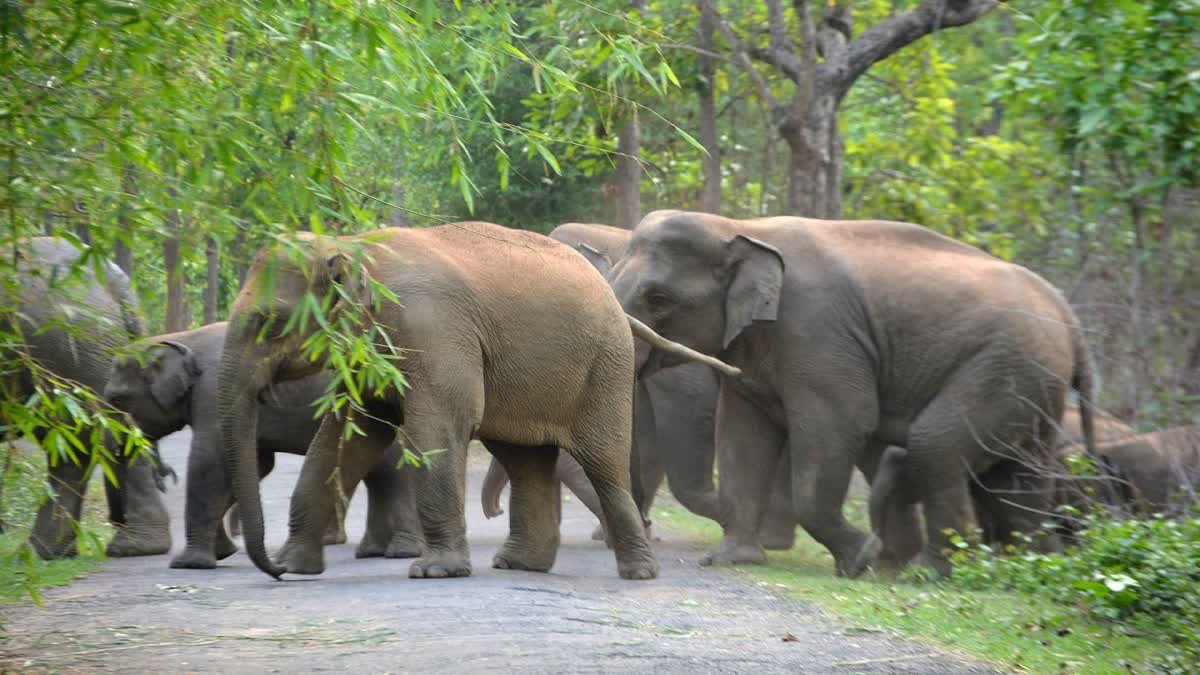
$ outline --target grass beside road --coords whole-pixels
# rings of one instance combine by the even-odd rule
[[[1113,673],[1146,672],[1145,664],[1168,651],[1166,645],[1150,635],[1130,635],[1118,626],[1097,623],[1078,610],[1023,593],[969,591],[934,582],[921,583],[877,576],[850,580],[834,578],[832,558],[824,548],[798,529],[796,546],[790,551],[770,551],[768,565],[733,567],[734,572],[794,599],[814,604],[854,630],[895,634],[935,644],[994,663],[1001,670],[1041,673]],[[664,494],[653,511],[654,525],[683,534],[706,545],[720,540],[719,525],[688,512]],[[863,523],[863,506],[860,499],[849,502],[847,513],[852,520]]]
[[[89,483],[79,541],[80,555],[72,560],[43,561],[25,544],[38,506],[48,490],[45,478],[45,455],[39,448],[23,443],[0,445],[0,465],[7,469],[0,478],[4,481],[3,502],[0,507],[7,530],[0,537],[0,604],[37,600],[40,590],[65,585],[74,579],[95,569],[104,559],[103,549],[112,535],[111,527],[106,523],[107,513],[102,478],[98,470]]]

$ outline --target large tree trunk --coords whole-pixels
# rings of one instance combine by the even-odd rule
[[[640,189],[641,165],[639,160],[640,144],[640,131],[636,106],[630,110],[628,121],[619,133],[617,148],[618,154],[616,172],[617,183],[616,226],[628,229],[635,227],[641,217]]]
[[[703,177],[703,185],[701,203],[702,211],[719,214],[721,206],[721,174],[720,147],[716,120],[715,91],[715,74],[714,59],[702,53],[699,58],[701,81],[699,93],[699,141],[708,154],[702,159]],[[711,51],[715,26],[713,13],[707,5],[700,3],[701,16],[699,24],[699,48],[705,52]]]
[[[790,149],[788,198],[787,209],[789,214],[817,218],[838,219],[841,212],[841,173],[843,145],[837,126],[838,104],[837,98],[832,92],[814,92],[814,99],[780,127],[780,134]]]
[[[217,321],[218,307],[220,253],[219,244],[216,238],[210,236],[206,243],[206,270],[207,274],[203,309],[204,323],[209,324]]]
[[[117,218],[123,237],[118,236],[114,252],[115,262],[131,280],[133,279],[134,263],[132,248],[133,240],[133,229],[130,223],[128,203],[133,200],[136,188],[136,170],[133,164],[125,163],[122,170],[121,189],[124,197],[118,212]]]
[[[178,210],[175,209],[168,223],[166,237],[163,242],[163,256],[166,275],[167,291],[166,314],[164,327],[166,332],[176,332],[186,330],[190,327],[190,312],[187,306],[185,278],[182,272],[182,262],[180,256],[180,227]]]

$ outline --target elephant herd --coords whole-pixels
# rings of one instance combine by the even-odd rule
[[[1060,294],[1039,275],[919,226],[886,221],[826,221],[789,217],[737,220],[695,212],[655,211],[632,230],[568,223],[546,236],[476,221],[331,238],[306,234],[258,253],[226,321],[167,335],[144,337],[126,277],[115,267],[86,271],[69,297],[52,282],[81,255],[73,246],[43,238],[30,243],[17,299],[33,356],[50,370],[99,391],[154,441],[187,425],[194,431],[186,475],[186,545],[170,566],[207,569],[237,551],[222,518],[236,503],[248,555],[268,575],[322,573],[323,544],[342,540],[343,501],[362,481],[368,494],[368,524],[356,555],[412,558],[410,577],[468,576],[471,572],[464,511],[467,444],[476,439],[493,455],[480,498],[486,516],[501,514],[501,489],[511,481],[508,538],[491,562],[496,568],[548,571],[557,555],[561,481],[596,515],[624,579],[649,579],[659,571],[647,533],[650,506],[664,478],[679,504],[722,525],[723,537],[700,564],[763,563],[766,549],[791,547],[797,524],[832,553],[837,574],[854,577],[869,568],[921,564],[949,574],[949,536],[976,530],[989,542],[1027,535],[1041,550],[1059,550],[1076,520],[1059,514],[1100,499],[1162,512],[1200,478],[1200,427],[1186,427],[1143,435],[1094,409],[1092,364],[1078,319]],[[313,403],[329,389],[331,375],[308,353],[317,325],[300,317],[315,296],[327,313],[366,316],[382,342],[400,349],[407,388],[365,392],[360,412],[313,416]],[[172,545],[159,492],[165,469],[150,459],[121,464],[120,488],[109,488],[110,518],[118,528],[109,555],[161,555]],[[42,507],[29,539],[41,557],[70,556],[88,470],[61,462],[50,469],[54,496]],[[273,467],[275,451],[306,455],[291,501],[287,542],[272,558],[266,551],[258,481]],[[870,483],[870,532],[847,522],[842,507],[855,469]],[[1100,477],[1075,476],[1065,468],[1080,454],[1094,458]],[[423,458],[419,468],[400,465],[405,449]],[[139,355],[113,352],[131,342]],[[63,323],[87,331],[80,340]],[[98,311],[70,312],[73,303]]]

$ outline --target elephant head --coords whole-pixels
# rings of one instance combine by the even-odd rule
[[[218,409],[221,439],[227,464],[231,468],[233,491],[239,507],[247,552],[260,569],[277,577],[285,570],[271,562],[264,548],[263,518],[260,499],[256,448],[258,405],[274,383],[302,378],[320,372],[324,364],[304,357],[303,345],[317,328],[316,316],[304,321],[290,321],[304,302],[310,309],[319,306],[326,318],[349,306],[364,307],[366,296],[361,263],[361,249],[349,250],[343,243],[302,233],[298,239],[260,251],[249,269],[242,289],[233,303],[218,373]]]
[[[143,432],[153,439],[159,439],[185,426],[190,420],[188,400],[192,388],[202,373],[194,353],[187,345],[169,340],[161,340],[146,344],[139,354],[118,355],[114,358],[104,392],[105,398],[116,407],[130,414]]]
[[[626,312],[639,319],[660,335],[704,353],[721,355],[754,322],[776,320],[784,272],[784,261],[779,251],[767,243],[735,231],[732,221],[706,214],[659,210],[649,214],[635,228],[626,253],[610,272],[609,281]],[[653,349],[649,354],[639,350],[637,368],[642,378],[661,368],[680,363],[678,358]]]

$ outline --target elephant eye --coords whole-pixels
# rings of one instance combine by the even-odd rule
[[[665,312],[672,304],[671,298],[665,293],[659,290],[649,290],[644,295],[644,301],[647,307],[651,312],[660,313]]]

